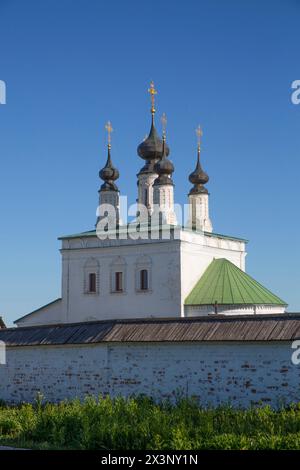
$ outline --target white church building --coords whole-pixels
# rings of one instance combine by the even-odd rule
[[[206,185],[210,177],[202,169],[200,158],[201,128],[197,129],[198,142],[196,167],[189,177],[192,186],[188,195],[189,212],[186,226],[179,225],[174,208],[174,186],[172,178],[174,167],[169,157],[170,150],[166,142],[166,119],[163,114],[163,134],[161,139],[155,127],[155,89],[152,82],[149,91],[152,99],[151,114],[151,128],[148,137],[138,146],[137,153],[144,163],[138,174],[138,215],[133,224],[122,224],[120,217],[120,194],[116,182],[120,174],[112,163],[110,134],[112,130],[109,122],[106,127],[108,131],[108,155],[106,164],[99,174],[103,182],[99,191],[99,210],[98,225],[95,230],[61,237],[62,275],[62,297],[15,321],[18,326],[82,322],[112,319],[184,317],[221,314],[276,314],[285,312],[286,303],[245,273],[246,240],[213,232],[209,211],[209,194]],[[103,215],[108,204],[115,209],[114,230],[100,234],[99,225],[103,220],[103,228],[109,218]]]
[[[119,172],[112,162],[111,125],[107,124],[108,137],[107,162],[100,172],[101,183],[96,226],[90,231],[61,237],[62,277],[62,293],[60,298],[16,320],[17,328],[0,328],[0,342],[6,345],[6,365],[0,365],[0,399],[9,402],[34,401],[38,392],[50,401],[108,395],[115,396],[149,395],[155,400],[174,400],[178,396],[195,398],[204,406],[230,405],[244,407],[268,404],[276,407],[300,401],[300,349],[300,315],[286,312],[287,304],[246,273],[246,239],[214,233],[209,212],[208,176],[202,168],[201,129],[197,130],[198,141],[196,167],[189,176],[190,186],[186,224],[181,221],[174,202],[173,165],[169,156],[170,150],[167,144],[164,116],[162,138],[158,134],[155,125],[155,89],[152,82],[149,90],[151,95],[151,126],[149,135],[138,147],[137,152],[143,163],[138,173],[136,218],[129,223],[121,221],[120,193],[117,184]]]

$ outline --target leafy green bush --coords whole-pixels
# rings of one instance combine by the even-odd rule
[[[2,436],[13,437],[21,433],[22,429],[22,427],[16,417],[12,416],[13,417],[5,416],[5,415],[0,417],[0,436]]]
[[[158,404],[145,397],[111,399],[110,397],[88,398],[82,403],[78,400],[66,401],[56,404],[44,403],[40,396],[34,404],[23,404],[13,407],[0,403],[0,439],[14,439],[16,444],[33,445],[42,448],[98,449],[124,450],[139,449],[159,450],[163,449],[176,450],[215,449],[300,449],[300,405],[274,410],[269,407],[251,408],[246,410],[234,409],[228,406],[208,409],[201,408],[195,401],[179,399],[175,405],[167,401]]]

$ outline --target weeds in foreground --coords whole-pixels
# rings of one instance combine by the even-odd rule
[[[167,401],[159,404],[146,397],[112,399],[108,397],[96,399],[88,398],[83,402],[76,400],[54,404],[43,404],[40,396],[34,404],[22,404],[18,406],[10,406],[0,403],[0,443],[7,442],[20,446],[45,449],[49,448],[68,449],[152,450],[235,449],[300,449],[300,404],[278,410],[267,407],[242,410],[225,407],[207,409],[201,408],[194,400],[179,400],[175,405]]]

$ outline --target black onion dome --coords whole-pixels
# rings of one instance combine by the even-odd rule
[[[152,116],[152,122],[150,132],[147,138],[138,146],[137,151],[138,154],[142,159],[150,161],[155,160],[162,158],[163,148],[163,143],[158,134],[155,127],[154,123],[154,119]],[[169,155],[169,148],[166,144],[166,155]]]
[[[169,161],[165,155],[155,166],[155,169],[158,174],[161,175],[172,175],[172,174],[174,171],[174,167],[173,163],[170,160]]]
[[[189,181],[195,186],[191,189],[190,193],[208,193],[207,189],[202,185],[206,184],[209,180],[209,176],[204,171],[201,166],[200,159],[200,151],[198,150],[197,164],[195,169],[189,176]]]
[[[154,185],[163,184],[173,184],[173,182],[171,176],[173,174],[174,170],[174,166],[171,160],[168,159],[167,156],[166,152],[167,146],[165,141],[163,141],[163,145],[162,152],[163,154],[161,160],[160,160],[155,164],[154,168],[155,172],[159,175],[156,179],[154,183]]]
[[[104,183],[101,187],[101,190],[113,190],[118,191],[118,189],[115,183],[113,182],[116,181],[119,177],[119,173],[118,169],[114,167],[112,163],[110,149],[110,145],[108,148],[108,155],[107,160],[105,166],[101,169],[99,173],[99,177],[104,181]]]

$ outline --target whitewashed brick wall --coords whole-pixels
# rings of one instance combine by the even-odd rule
[[[68,398],[105,394],[129,396],[135,394],[146,394],[158,400],[169,398],[173,398],[177,395],[195,397],[204,405],[217,405],[229,403],[235,406],[248,406],[252,404],[269,404],[273,406],[300,401],[300,367],[291,363],[292,346],[289,342],[265,343],[196,343],[112,343],[82,346],[47,346],[7,348],[7,366],[0,366],[0,399],[12,402],[33,401],[40,391],[48,401],[57,401]]]

